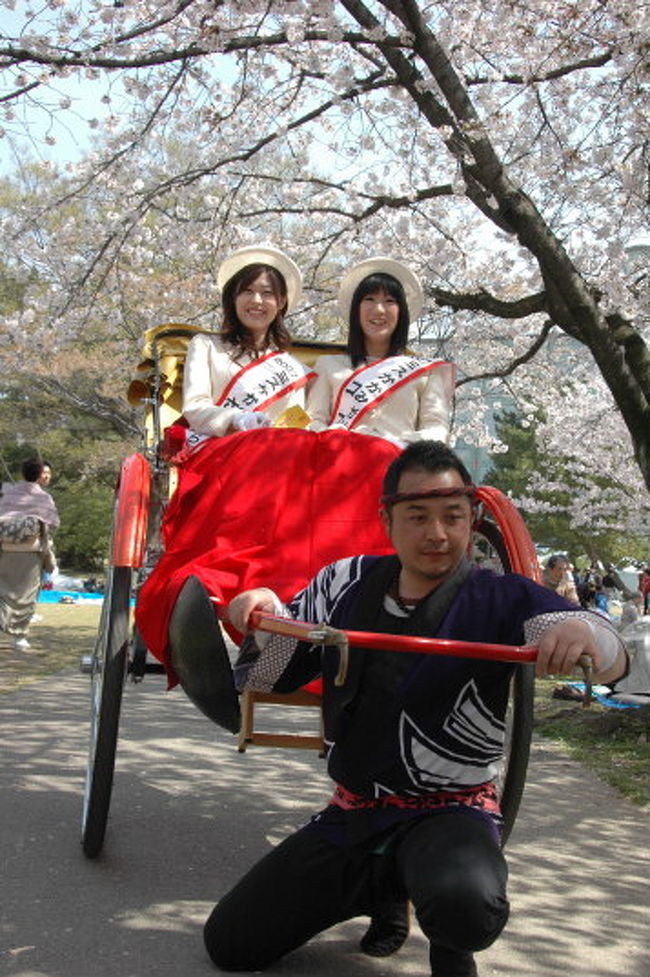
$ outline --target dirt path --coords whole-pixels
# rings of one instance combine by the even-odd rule
[[[114,792],[104,855],[96,861],[85,860],[79,843],[81,803],[88,740],[89,678],[71,669],[0,696],[3,761],[0,772],[2,895],[0,910],[0,976],[7,977],[178,977],[217,977],[203,949],[201,927],[213,905],[253,861],[322,806],[331,791],[323,763],[313,751],[252,748],[239,755],[235,738],[209,723],[178,690],[166,694],[163,676],[149,676],[141,685],[126,684]],[[524,800],[507,852],[510,869],[511,921],[495,945],[477,956],[482,977],[647,977],[650,915],[648,815],[622,799],[553,745],[536,743]],[[356,948],[367,921],[359,918],[332,928],[269,970],[266,977],[411,977],[428,973],[426,943],[417,926],[402,951],[387,961],[363,957]],[[274,707],[273,720],[286,732],[292,710]]]

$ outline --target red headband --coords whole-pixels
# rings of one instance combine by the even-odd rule
[[[467,496],[471,497],[475,495],[477,488],[473,483],[461,487],[439,488],[423,492],[399,493],[381,496],[381,503],[384,505],[392,505],[397,503],[429,498],[460,496]]]

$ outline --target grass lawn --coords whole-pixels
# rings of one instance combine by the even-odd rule
[[[32,649],[24,651],[15,651],[12,638],[0,632],[0,692],[7,692],[70,667],[78,667],[80,656],[92,652],[97,631],[101,607],[99,602],[95,604],[37,604],[36,614],[43,619],[34,622],[30,627],[29,639]]]
[[[569,755],[594,771],[604,780],[630,800],[640,805],[648,804],[650,781],[650,707],[646,706],[641,709],[613,709],[593,702],[587,709],[579,703],[552,698],[552,692],[558,682],[552,679],[538,679],[536,683],[535,704],[535,732],[560,744]]]

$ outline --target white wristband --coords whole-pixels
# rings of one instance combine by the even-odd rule
[[[592,631],[594,639],[598,645],[602,657],[599,671],[604,672],[611,668],[615,663],[622,646],[622,642],[620,638],[604,620],[602,624],[597,620],[591,619],[586,622]]]
[[[260,588],[267,592],[269,596],[273,601],[273,608],[272,613],[281,617],[290,618],[291,615],[287,607],[283,604],[278,596],[269,588]],[[259,649],[263,650],[273,635],[271,632],[258,629],[254,629],[254,636],[255,642]]]

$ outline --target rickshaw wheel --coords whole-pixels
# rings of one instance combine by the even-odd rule
[[[506,843],[514,825],[525,785],[533,726],[534,680],[534,664],[521,664],[515,666],[511,683],[506,721],[506,737],[503,764],[497,780],[503,819],[502,846]],[[496,572],[521,572],[513,563],[509,554],[502,534],[497,524],[484,517],[475,528],[475,552],[486,557]]]
[[[131,580],[131,567],[119,566],[109,570],[98,634],[92,658],[91,675],[91,721],[90,742],[82,818],[82,844],[85,855],[90,858],[96,857],[102,849],[110,804],[122,694],[127,669]]]

